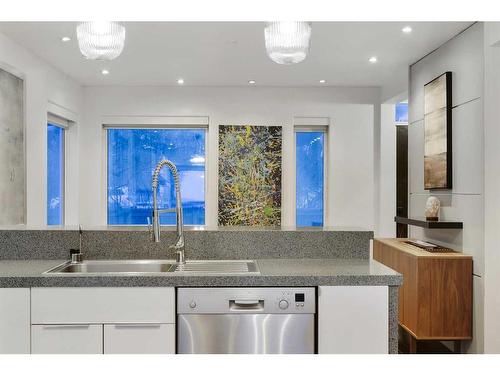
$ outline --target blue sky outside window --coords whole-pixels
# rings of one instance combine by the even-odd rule
[[[107,129],[108,143],[108,183],[107,187],[108,225],[146,225],[151,214],[152,208],[152,194],[151,185],[152,173],[157,163],[163,159],[171,160],[177,167],[180,175],[181,192],[184,220],[185,225],[205,225],[205,129]],[[169,168],[163,168],[159,180],[158,197],[159,209],[175,208],[175,197],[173,180]],[[161,224],[166,225],[175,225],[175,213],[166,213],[161,215]]]
[[[47,225],[63,225],[63,211],[64,177],[64,129],[49,123],[47,126]]]
[[[398,123],[407,123],[408,121],[408,103],[404,102],[400,102],[396,104],[395,109],[395,121]]]
[[[324,148],[325,132],[296,132],[296,224],[298,227],[311,226],[323,226],[324,208]]]

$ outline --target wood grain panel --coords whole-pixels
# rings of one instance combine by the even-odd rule
[[[431,308],[432,314],[430,336],[449,336],[453,337],[462,336],[471,336],[472,308],[472,288],[467,286],[472,286],[472,263],[462,260],[441,260],[433,262],[430,275],[432,288],[431,293]],[[446,303],[439,303],[439,301],[446,301]]]
[[[404,323],[408,328],[415,332],[418,327],[418,322],[417,309],[415,308],[418,304],[417,273],[417,264],[415,259],[408,255],[398,252],[398,258],[401,265],[401,272],[404,277],[404,297],[403,301]]]
[[[419,325],[414,331],[417,336],[431,336],[431,321],[433,320],[432,307],[432,298],[431,298],[434,287],[431,280],[432,268],[432,264],[428,263],[426,258],[415,258],[418,264],[418,277],[417,286],[419,298],[418,304],[414,306],[417,311]]]

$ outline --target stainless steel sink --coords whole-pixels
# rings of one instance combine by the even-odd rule
[[[74,263],[66,262],[46,272],[49,273],[131,273],[170,272],[176,267],[173,261],[149,260],[91,260],[78,263]]]
[[[188,261],[184,264],[177,264],[171,260],[91,260],[78,263],[66,262],[51,269],[45,272],[51,274],[137,274],[164,273],[170,273],[182,275],[233,275],[243,274],[247,275],[260,274],[256,262],[249,260],[210,260]]]

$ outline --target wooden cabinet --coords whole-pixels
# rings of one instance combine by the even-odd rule
[[[175,353],[175,288],[33,288],[31,293],[32,345],[32,353],[65,353],[80,354],[88,353],[156,354]]]
[[[431,253],[405,243],[405,239],[374,239],[373,258],[402,274],[404,279],[399,291],[399,324],[417,340],[468,340],[472,338],[472,257],[458,252],[448,253]]]
[[[388,286],[320,286],[318,293],[318,354],[387,354],[389,349],[388,338]]]
[[[31,327],[32,339],[32,354],[103,354],[103,325],[91,325],[77,324],[68,325],[34,325]]]
[[[30,354],[30,288],[0,288],[0,354]]]

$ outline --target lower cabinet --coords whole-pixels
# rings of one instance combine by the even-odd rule
[[[388,333],[389,329],[388,308],[388,286],[320,286],[318,292],[318,354],[387,354],[389,349]]]
[[[0,353],[30,353],[30,345],[33,354],[157,354],[175,354],[175,288],[31,288],[10,288],[0,289]],[[388,286],[319,286],[318,291],[318,350],[319,354],[370,353],[388,353],[389,344]]]
[[[0,288],[0,354],[30,354],[30,288]]]
[[[119,288],[31,288],[31,313],[32,353],[37,354],[159,354],[175,354],[175,293],[174,288]]]
[[[104,327],[104,354],[171,354],[175,353],[175,324],[106,324]]]
[[[175,353],[175,324],[107,324],[103,325],[93,324],[86,325],[82,324],[52,324],[50,325],[32,325],[31,329],[33,354],[170,354]]]
[[[31,329],[32,337],[32,354],[103,354],[103,326],[94,324],[90,325],[77,324],[69,325],[32,325]]]

